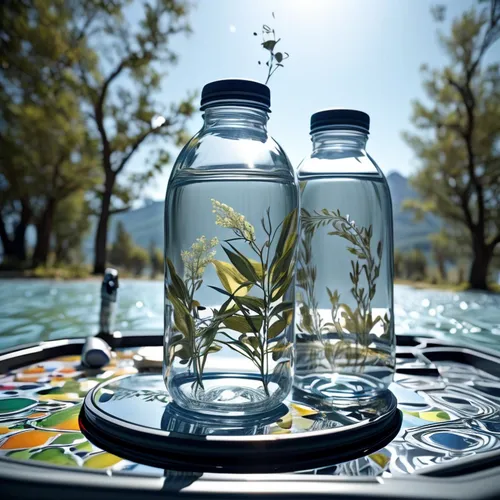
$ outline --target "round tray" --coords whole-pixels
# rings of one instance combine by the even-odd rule
[[[80,427],[87,438],[103,449],[124,458],[156,467],[203,472],[279,472],[305,470],[346,461],[374,452],[388,444],[397,434],[401,425],[401,416],[395,396],[389,391],[370,401],[342,402],[315,399],[300,391],[294,391],[278,409],[269,414],[228,420],[184,411],[172,402],[160,375],[145,374],[120,377],[102,383],[87,394],[80,415]]]

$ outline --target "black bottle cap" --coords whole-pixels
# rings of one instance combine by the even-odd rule
[[[207,84],[203,87],[201,98],[201,111],[215,104],[224,104],[249,106],[270,111],[270,89],[265,85],[256,81],[241,79],[224,79],[211,82]]]
[[[370,124],[370,118],[368,114],[364,112],[356,110],[336,108],[338,109],[328,109],[316,112],[311,116],[310,131],[312,133],[322,130],[337,129],[356,130],[367,133],[369,132]]]

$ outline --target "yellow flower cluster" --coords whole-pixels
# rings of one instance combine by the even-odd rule
[[[201,236],[193,243],[190,250],[181,251],[181,257],[183,261],[185,269],[185,279],[190,279],[197,280],[202,279],[206,266],[211,263],[217,251],[212,249],[217,246],[219,242],[218,238],[215,237],[208,241],[205,236]]]
[[[216,216],[216,223],[218,226],[232,229],[238,236],[242,237],[246,240],[251,242],[255,241],[255,230],[252,224],[247,221],[243,215],[237,212],[231,207],[214,199],[211,199],[213,209],[212,211]]]

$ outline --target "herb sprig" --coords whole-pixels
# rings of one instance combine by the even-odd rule
[[[268,59],[265,63],[268,69],[267,77],[264,83],[267,85],[271,77],[280,67],[284,67],[283,61],[289,58],[289,53],[282,51],[276,51],[276,47],[281,40],[281,38],[276,38],[275,29],[265,24],[262,27],[261,32],[262,40],[261,45],[268,53]],[[258,36],[258,32],[254,32],[253,35]],[[275,20],[275,15],[273,11],[272,16]],[[259,59],[258,64],[261,65],[262,63]]]
[[[339,210],[323,210],[310,213],[302,208],[301,219],[305,235],[302,240],[302,248],[299,254],[299,274],[303,279],[298,281],[299,286],[305,290],[304,310],[308,316],[316,320],[307,331],[313,334],[324,344],[327,357],[333,364],[340,354],[346,356],[348,361],[352,359],[362,370],[366,361],[371,333],[376,324],[381,323],[384,329],[384,335],[388,335],[390,322],[387,314],[373,318],[371,304],[376,292],[376,282],[380,274],[381,261],[383,250],[382,241],[377,242],[376,256],[372,255],[371,243],[373,232],[371,224],[368,228],[359,226],[347,215],[342,215]],[[349,274],[352,285],[351,292],[357,307],[353,310],[348,304],[340,302],[340,295],[337,290],[332,292],[327,286],[327,291],[331,305],[331,322],[323,324],[318,309],[317,301],[313,298],[315,277],[310,266],[311,241],[316,230],[330,226],[334,229],[327,234],[331,236],[338,236],[350,243],[347,250],[358,259],[351,261],[351,270]],[[333,327],[340,341],[332,345],[324,343],[323,334]],[[345,340],[346,334],[354,334],[355,342],[354,352],[350,352],[349,346]],[[304,329],[304,316],[298,327]],[[360,358],[360,345],[362,349],[362,358]],[[364,280],[367,286],[361,286]],[[343,325],[339,319],[343,318]]]
[[[284,331],[292,323],[294,303],[283,299],[293,280],[297,230],[297,210],[291,211],[277,227],[273,228],[269,208],[260,222],[267,239],[261,244],[257,242],[254,226],[230,206],[213,199],[212,205],[217,225],[231,230],[234,236],[224,241],[225,245],[220,245],[230,262],[216,260],[214,247],[220,243],[213,238],[209,243],[204,236],[198,238],[189,251],[183,251],[181,255],[184,263],[184,280],[178,275],[171,260],[167,259],[170,282],[167,288],[167,297],[172,305],[175,333],[168,344],[171,361],[176,357],[192,371],[195,379],[195,390],[203,389],[203,374],[208,356],[226,346],[251,361],[259,371],[265,395],[269,395],[269,357],[279,363],[275,371],[279,376],[280,363],[290,363],[287,353],[292,346]],[[225,297],[225,301],[219,309],[213,308],[211,317],[200,319],[198,311],[203,308],[195,298],[195,293],[202,287],[205,268],[209,263],[213,265],[221,286],[207,285]],[[249,258],[235,246],[237,242],[246,243],[256,260]],[[251,290],[257,290],[256,294],[249,295]]]

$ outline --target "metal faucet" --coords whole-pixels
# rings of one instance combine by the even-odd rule
[[[105,271],[104,277],[101,288],[101,305],[99,323],[99,334],[112,334],[114,330],[114,325],[116,313],[118,288],[119,287],[118,276],[118,270],[111,268],[107,268]]]
[[[99,322],[99,331],[98,336],[88,337],[86,340],[82,349],[81,358],[82,365],[87,368],[95,369],[99,369],[108,364],[111,358],[111,349],[109,344],[105,341],[111,338],[114,331],[114,325],[117,305],[118,279],[118,271],[112,268],[106,268],[101,288],[101,304]]]

